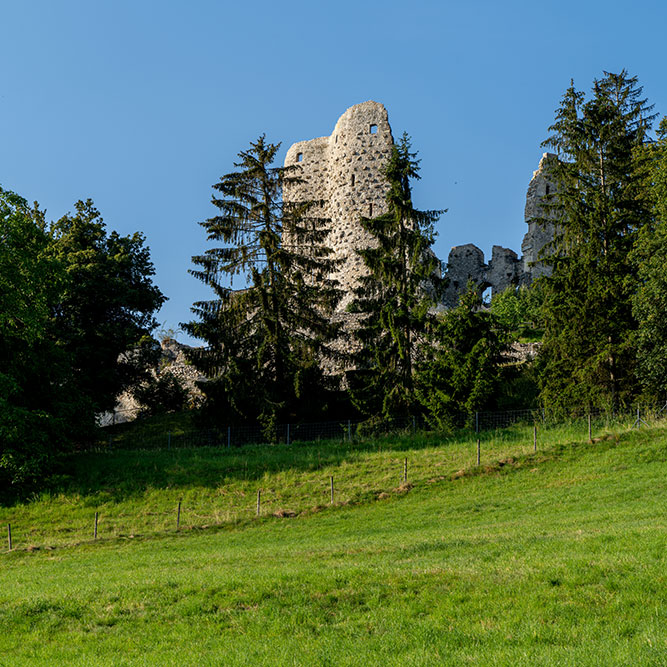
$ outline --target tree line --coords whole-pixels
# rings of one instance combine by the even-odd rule
[[[96,436],[96,415],[114,407],[118,393],[141,382],[160,351],[150,333],[157,323],[153,317],[166,298],[152,282],[153,267],[141,233],[125,236],[107,232],[103,219],[91,200],[76,202],[75,211],[48,225],[43,211],[13,192],[0,189],[0,497],[18,488],[31,488],[50,468],[55,454],[72,449]]]
[[[339,307],[343,295],[335,276],[340,264],[326,243],[332,222],[324,217],[322,202],[285,200],[284,187],[303,182],[300,165],[274,166],[279,147],[261,136],[240,154],[234,169],[213,185],[216,215],[201,223],[212,246],[194,258],[191,274],[211,288],[213,298],[193,304],[193,319],[182,328],[205,344],[189,352],[190,361],[206,378],[199,385],[206,399],[199,418],[213,425],[260,423],[269,438],[279,423],[360,417],[372,428],[391,418],[420,415],[439,428],[449,428],[459,412],[544,405],[565,411],[573,405],[617,409],[639,399],[661,397],[667,380],[667,276],[667,119],[652,137],[655,116],[636,79],[623,71],[596,79],[588,96],[571,85],[564,94],[544,145],[557,152],[553,177],[558,186],[546,199],[544,224],[555,225],[554,241],[543,249],[540,259],[550,272],[529,286],[517,286],[484,304],[479,285],[470,285],[457,307],[446,311],[439,307],[445,284],[431,249],[441,211],[422,211],[413,206],[411,185],[419,176],[419,161],[406,134],[394,146],[383,173],[386,183],[386,213],[358,221],[374,242],[358,251],[367,269],[344,312]],[[0,190],[0,485],[27,485],[48,470],[52,456],[94,436],[96,415],[113,408],[118,394],[129,387],[143,387],[160,350],[153,336],[155,314],[166,299],[152,281],[154,270],[143,236],[109,233],[91,200],[77,202],[74,212],[49,225],[42,211],[12,192]],[[516,339],[542,343],[534,363],[509,363],[506,351]]]
[[[374,239],[371,247],[357,249],[367,269],[344,318],[335,312],[341,296],[335,277],[336,264],[325,244],[331,222],[321,218],[319,202],[288,202],[282,198],[283,187],[302,178],[299,165],[272,166],[279,147],[261,137],[240,155],[237,170],[222,177],[214,186],[219,214],[202,223],[210,241],[224,243],[195,258],[192,274],[214,290],[215,299],[194,304],[195,319],[183,326],[190,334],[208,343],[205,349],[192,351],[192,362],[209,378],[203,387],[211,420],[221,422],[260,421],[269,435],[276,423],[348,415],[355,410],[370,423],[416,414],[443,428],[459,413],[491,408],[533,407],[540,403],[565,411],[575,405],[617,409],[640,399],[657,398],[666,384],[667,292],[663,269],[667,253],[666,176],[667,121],[663,119],[655,139],[650,136],[655,117],[636,78],[623,71],[596,78],[589,96],[570,85],[563,97],[544,145],[557,153],[552,175],[558,188],[545,198],[543,225],[555,225],[554,239],[539,256],[549,273],[528,286],[517,286],[483,304],[479,286],[470,285],[457,307],[442,313],[438,308],[444,285],[431,248],[440,211],[420,211],[412,204],[411,181],[419,177],[419,163],[406,135],[395,145],[383,173],[387,188],[387,212],[373,218],[361,218],[359,224]],[[505,353],[512,342],[528,335],[542,344],[534,364],[509,364]],[[232,278],[239,275],[245,287],[234,291]]]

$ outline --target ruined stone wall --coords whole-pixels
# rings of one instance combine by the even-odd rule
[[[549,171],[549,167],[557,158],[554,154],[544,153],[528,187],[525,210],[525,220],[529,228],[522,242],[523,264],[523,271],[529,278],[528,282],[541,276],[549,274],[550,269],[538,260],[540,252],[546,244],[551,242],[554,237],[554,224],[547,221],[554,219],[555,215],[554,210],[549,210],[544,207],[545,199],[552,201],[558,187]]]
[[[349,108],[339,119],[330,136],[294,143],[287,152],[284,165],[299,165],[304,183],[285,187],[285,201],[324,200],[321,216],[330,220],[331,230],[325,243],[333,250],[333,256],[342,262],[335,276],[345,295],[338,307],[342,311],[352,299],[351,290],[358,285],[359,278],[366,270],[363,261],[355,250],[372,245],[372,240],[359,223],[360,216],[373,217],[386,211],[387,185],[381,173],[391,153],[393,139],[386,108],[377,102],[369,101]]]
[[[323,201],[317,216],[330,220],[330,231],[325,242],[333,251],[333,256],[342,263],[334,276],[345,294],[338,307],[342,313],[352,298],[352,291],[366,271],[363,261],[356,251],[373,244],[373,240],[358,223],[361,217],[374,217],[386,211],[387,184],[381,173],[391,153],[393,139],[386,108],[373,100],[349,108],[338,120],[331,135],[293,144],[286,153],[285,165],[300,165],[303,182],[286,187],[284,195],[286,201]],[[445,273],[448,283],[443,301],[444,307],[453,307],[471,279],[482,291],[490,287],[493,295],[512,285],[527,284],[548,271],[538,260],[539,251],[554,238],[554,226],[541,220],[553,218],[553,214],[544,208],[544,198],[556,193],[556,186],[548,167],[557,156],[545,153],[532,177],[526,196],[525,219],[528,229],[522,244],[523,257],[519,258],[513,250],[495,245],[487,265],[482,251],[472,244],[453,247],[449,255]]]
[[[548,275],[549,269],[538,258],[540,252],[546,244],[553,240],[555,227],[553,221],[556,216],[555,211],[544,208],[545,199],[552,203],[557,190],[557,185],[549,170],[557,156],[545,152],[529,184],[526,196],[525,219],[528,229],[522,243],[522,255],[520,259],[513,250],[494,245],[491,260],[486,264],[483,252],[473,244],[452,247],[447,264],[446,275],[449,281],[444,300],[445,307],[453,307],[457,305],[459,296],[466,288],[467,282],[471,280],[476,283],[481,291],[491,286],[492,295],[503,291],[512,285],[528,285],[535,279],[543,275]]]

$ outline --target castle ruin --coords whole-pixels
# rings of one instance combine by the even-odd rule
[[[331,230],[326,241],[341,264],[335,275],[344,294],[338,309],[343,311],[352,299],[352,292],[367,269],[357,250],[371,245],[374,241],[359,223],[360,217],[374,217],[387,211],[386,196],[388,186],[381,172],[391,153],[393,138],[385,106],[373,101],[368,101],[349,108],[338,120],[331,135],[294,143],[287,152],[284,165],[300,165],[303,182],[285,188],[285,201],[313,200],[323,202],[319,214],[330,220]],[[443,301],[444,307],[454,307],[469,281],[476,283],[481,291],[491,287],[492,294],[501,292],[511,285],[527,284],[548,270],[538,260],[539,251],[553,238],[553,225],[543,224],[538,220],[551,217],[544,207],[544,199],[555,192],[555,184],[549,176],[549,165],[556,157],[545,152],[528,187],[525,214],[528,230],[523,240],[521,258],[511,249],[494,245],[490,261],[486,264],[483,251],[471,243],[453,247],[443,269],[448,282]]]

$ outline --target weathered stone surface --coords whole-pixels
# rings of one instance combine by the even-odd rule
[[[525,210],[525,220],[529,228],[522,242],[524,283],[529,283],[540,276],[549,274],[550,269],[539,261],[539,253],[545,245],[554,239],[554,225],[549,221],[555,219],[555,212],[544,207],[545,198],[553,197],[558,187],[549,172],[549,167],[557,158],[555,154],[544,153],[528,187]]]
[[[162,353],[157,367],[151,370],[152,376],[157,377],[169,373],[175,376],[188,391],[189,401],[192,407],[197,407],[203,400],[203,396],[196,383],[205,379],[186,359],[185,351],[191,347],[170,338],[161,341]],[[105,426],[133,421],[139,415],[140,407],[130,390],[126,391],[117,397],[116,405],[113,412],[102,413],[98,418],[99,426]]]
[[[331,135],[293,144],[286,153],[285,165],[300,165],[303,183],[285,188],[284,196],[286,201],[322,200],[321,216],[330,220],[331,230],[326,241],[336,259],[342,263],[334,276],[339,282],[344,295],[338,310],[344,310],[352,298],[352,291],[358,284],[359,278],[366,273],[365,265],[356,250],[372,245],[372,239],[359,224],[360,217],[373,217],[386,211],[387,184],[381,173],[391,153],[393,138],[387,112],[383,105],[373,101],[368,101],[349,108],[339,119]]]

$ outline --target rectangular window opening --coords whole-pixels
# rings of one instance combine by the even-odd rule
[[[371,124],[370,127],[370,133],[372,134],[376,134],[378,130],[378,128],[376,124]]]
[[[296,159],[298,163],[303,161],[303,153],[297,153]]]

